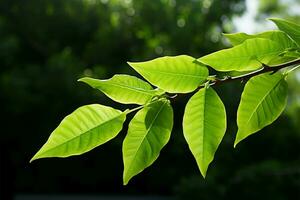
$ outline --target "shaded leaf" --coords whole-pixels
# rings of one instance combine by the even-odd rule
[[[191,97],[186,106],[184,115],[183,120],[183,128],[184,136],[188,144],[191,151],[195,158],[201,173],[203,177],[205,177],[209,164],[213,161],[215,153],[226,131],[226,113],[225,108],[221,100],[215,91],[211,88],[207,89],[203,88]]]
[[[275,58],[282,53],[285,52],[286,48],[283,44],[275,42],[271,40],[262,38],[254,38],[247,40],[241,44],[228,49],[221,50],[211,54],[205,56],[198,59],[201,62],[212,67],[218,71],[249,71],[257,69],[261,67],[263,63],[268,64]]]
[[[136,77],[128,75],[114,75],[111,79],[103,80],[96,79],[85,77],[78,80],[86,83],[92,87],[100,90],[114,101],[126,104],[137,104],[142,105],[148,102],[155,96],[158,94],[158,90],[153,90],[152,86],[146,82]]]
[[[257,34],[252,35],[244,33],[242,33],[224,34],[226,38],[228,38],[233,45],[235,46],[240,44],[244,42],[245,40],[255,38],[262,38],[269,39],[275,42],[279,43],[286,48],[286,50],[271,60],[270,60],[268,64],[270,65],[274,65],[290,61],[295,59],[299,57],[299,54],[295,51],[297,51],[297,45],[287,34],[282,31],[276,30],[272,30],[274,31],[268,31]]]
[[[274,22],[280,30],[284,31],[287,34],[300,46],[300,25],[293,22],[282,19],[276,18],[270,18],[270,20]]]
[[[284,78],[285,76],[280,73],[276,73],[272,75],[269,73],[254,77],[249,80],[245,86],[238,109],[237,116],[238,132],[236,137],[234,147],[241,141],[250,135],[260,130],[275,121],[280,115],[284,109],[287,99],[287,84]]]
[[[105,106],[96,104],[83,106],[77,109],[72,113],[63,119],[59,125],[51,134],[48,140],[42,147],[35,155],[31,160],[32,161],[40,158],[53,157],[66,157],[74,155],[79,155],[89,151],[94,148],[110,140],[116,136],[121,130],[126,117],[125,113],[110,107]]]
[[[275,42],[278,42],[282,44],[285,48],[290,48],[295,47],[297,46],[294,41],[290,39],[288,35],[282,31],[276,30],[271,30],[273,31],[268,31],[256,34],[237,33],[228,34],[224,34],[224,35],[231,43],[231,44],[235,46],[240,44],[244,42],[244,41],[248,39],[259,38],[269,39]]]
[[[184,55],[178,56],[167,56],[144,62],[127,62],[133,68],[140,74],[148,81],[152,84],[168,92],[173,93],[186,93],[191,92],[196,89],[199,85],[205,81],[208,76],[208,69],[202,64],[196,61],[196,59],[192,57]]]
[[[173,111],[170,105],[168,100],[164,99],[165,100],[160,100],[150,104],[150,105],[145,107],[136,114],[129,124],[128,133],[124,140],[123,145],[123,150],[124,170],[123,177],[124,185],[126,185],[131,178],[139,173],[152,164],[158,157],[161,150],[166,144],[169,140],[173,124]]]

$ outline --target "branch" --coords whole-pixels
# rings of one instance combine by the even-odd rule
[[[298,59],[278,65],[270,66],[263,64],[263,67],[255,71],[253,71],[249,73],[238,76],[232,77],[228,76],[221,79],[217,78],[217,79],[211,81],[209,85],[212,86],[219,85],[224,83],[233,81],[238,80],[247,80],[251,78],[252,77],[268,72],[272,72],[274,73],[281,69],[299,64],[300,64],[300,58],[298,58]],[[204,87],[202,84],[199,88],[199,89]]]

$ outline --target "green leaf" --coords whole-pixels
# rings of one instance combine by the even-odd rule
[[[271,40],[262,38],[254,38],[247,40],[241,44],[228,49],[218,51],[214,53],[205,56],[198,59],[201,62],[212,67],[218,71],[248,71],[255,70],[261,67],[262,63],[267,64],[270,62],[280,54],[284,52],[286,48],[283,44],[275,42]]]
[[[272,67],[272,65],[276,65],[281,64],[292,61],[300,57],[300,53],[299,55],[297,52],[286,52],[273,59],[267,64],[271,65],[269,66]]]
[[[238,45],[242,43],[248,39],[257,38],[262,38],[269,39],[280,44],[281,45],[286,48],[286,50],[268,62],[269,65],[274,65],[290,61],[295,59],[299,57],[299,54],[296,53],[297,49],[297,45],[287,34],[282,31],[276,30],[272,30],[274,31],[268,31],[257,34],[251,35],[244,33],[224,34],[234,46]]]
[[[101,105],[95,104],[90,105],[82,106],[66,117],[65,117],[59,125],[51,134],[48,140],[42,147],[35,155],[31,160],[31,161],[42,158],[51,157],[66,157],[74,155],[79,155],[89,151],[98,146],[114,138],[121,130],[127,114],[113,108]]]
[[[197,62],[195,58],[185,55],[178,56],[172,56],[174,57],[167,56],[144,62],[127,62],[133,68],[140,74],[148,81],[154,85],[168,92],[173,93],[186,93],[191,92],[196,89],[199,85],[205,81],[208,76],[208,69],[201,63]]]
[[[128,104],[137,104],[141,105],[145,104],[150,101],[153,97],[157,95],[158,91],[153,89],[151,85],[144,81],[136,77],[128,75],[115,75],[110,79],[105,80],[101,80],[85,77],[78,80],[86,83],[92,87],[100,90],[110,98],[117,102]]]
[[[290,39],[288,35],[282,31],[276,30],[271,30],[273,31],[268,31],[256,34],[250,34],[242,33],[224,34],[224,35],[231,43],[231,44],[235,46],[241,44],[248,39],[259,38],[269,39],[275,42],[282,43],[280,44],[286,48],[298,47],[297,46],[294,41]]]
[[[225,108],[221,100],[215,91],[211,88],[207,89],[203,88],[191,97],[186,106],[184,115],[183,120],[183,128],[184,136],[187,142],[192,153],[195,158],[201,173],[203,177],[205,177],[209,164],[213,161],[215,153],[225,133],[226,129],[226,113]]]
[[[170,105],[168,100],[164,99],[150,104],[150,105],[145,107],[137,113],[129,124],[128,133],[124,140],[123,145],[123,150],[124,170],[123,177],[124,185],[126,185],[132,177],[136,175],[152,164],[158,157],[161,150],[167,143],[169,140],[171,132],[173,125],[173,111]]]
[[[260,130],[275,121],[280,115],[284,109],[287,99],[287,84],[284,78],[285,76],[280,73],[271,74],[267,73],[254,77],[249,80],[245,86],[238,109],[237,116],[238,132],[236,137],[234,147],[241,141],[250,135]]]
[[[277,18],[270,18],[270,20],[274,22],[280,30],[284,31],[287,34],[300,46],[300,25],[293,22]]]

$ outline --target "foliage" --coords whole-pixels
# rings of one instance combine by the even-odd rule
[[[121,129],[127,115],[140,109],[129,124],[128,131],[123,143],[123,158],[124,166],[123,183],[126,185],[130,179],[152,164],[157,158],[161,150],[169,140],[173,124],[173,112],[170,102],[170,93],[183,93],[196,92],[187,103],[183,120],[183,126],[184,136],[196,160],[201,173],[205,177],[208,166],[212,162],[215,153],[226,131],[226,115],[225,108],[217,93],[211,87],[232,80],[250,78],[243,91],[237,115],[238,132],[234,146],[238,143],[276,120],[285,107],[287,95],[287,84],[285,79],[292,70],[282,73],[280,69],[291,66],[299,66],[300,48],[297,40],[300,36],[299,25],[282,19],[273,19],[281,31],[271,31],[251,36],[243,33],[227,35],[236,46],[201,57],[197,59],[184,55],[168,57],[163,57],[144,62],[129,62],[128,64],[146,79],[149,83],[135,77],[124,75],[116,75],[108,80],[98,80],[84,77],[80,80],[98,89],[117,102],[128,104],[132,103],[142,105],[130,110],[120,111],[110,107],[99,105],[91,105],[83,106],[66,117],[50,136],[47,142],[32,159],[51,157],[65,157],[84,153],[108,141],[117,135]],[[214,76],[208,76],[208,66],[217,71],[235,71],[244,72],[242,76],[218,78]],[[150,83],[158,88],[153,89]]]
[[[122,172],[121,145],[126,133],[127,119],[123,130],[110,142],[85,154],[84,157],[74,156],[64,159],[47,159],[28,165],[28,160],[59,123],[62,118],[82,105],[97,103],[114,107],[122,111],[131,106],[115,103],[97,90],[87,89],[85,85],[74,81],[84,76],[96,77],[102,79],[110,78],[115,74],[134,74],[134,70],[126,66],[126,61],[148,60],[163,55],[178,55],[184,53],[198,57],[224,47],[224,42],[220,36],[220,32],[229,32],[234,29],[232,18],[241,14],[245,9],[244,0],[159,0],[155,1],[139,0],[78,0],[72,1],[50,0],[43,1],[35,0],[2,0],[0,4],[0,86],[3,118],[0,145],[1,166],[0,171],[0,186],[8,189],[1,189],[0,196],[4,194],[37,193],[112,193],[120,195],[131,194],[146,194],[171,195],[174,187],[187,172],[197,172],[196,165],[186,163],[194,161],[188,156],[188,146],[183,143],[184,141],[179,120],[185,102],[184,95],[171,103],[174,108],[174,125],[171,139],[154,166],[149,168],[137,178],[129,191],[115,185],[120,185],[121,180],[119,176]],[[171,169],[167,160],[182,155],[185,162],[177,162]],[[159,166],[160,173],[155,172],[155,165]],[[182,144],[184,148],[177,148],[178,144]],[[221,99],[226,100],[226,92]],[[102,171],[115,173],[99,173]],[[159,183],[152,180],[160,179]],[[15,146],[13,150],[11,144]]]

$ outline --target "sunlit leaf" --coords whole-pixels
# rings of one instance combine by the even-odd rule
[[[237,116],[238,132],[235,141],[235,146],[241,141],[250,135],[260,130],[275,121],[280,115],[284,109],[287,99],[287,84],[284,77],[281,73],[276,73],[272,75],[269,73],[254,77],[249,80],[245,86],[238,109]]]
[[[40,158],[53,157],[66,157],[74,155],[79,155],[89,151],[94,148],[110,140],[116,136],[121,130],[126,117],[125,113],[107,106],[95,104],[90,105],[82,106],[66,117],[65,117],[59,125],[51,134],[48,140],[42,147],[35,155],[31,160],[32,161]]]
[[[153,90],[152,86],[146,82],[136,77],[128,75],[114,75],[111,79],[103,80],[96,79],[85,77],[78,80],[86,83],[92,87],[98,89],[115,101],[126,104],[138,104],[142,105],[150,101],[154,96],[158,94],[158,90]]]
[[[201,173],[205,178],[209,164],[213,161],[215,153],[225,133],[226,129],[226,115],[225,108],[221,100],[215,91],[211,88],[207,89],[203,88],[191,97],[186,106],[183,121],[183,128],[184,136],[188,144],[191,151],[195,158]]]
[[[218,51],[214,53],[205,56],[198,59],[201,62],[212,67],[216,70],[221,71],[248,71],[257,69],[261,67],[263,63],[268,64],[275,58],[282,53],[285,52],[286,48],[283,44],[275,42],[271,40],[262,38],[255,38],[247,40],[241,44],[228,49]]]
[[[157,159],[162,148],[166,145],[169,140],[173,124],[173,111],[170,105],[168,100],[160,100],[153,103],[136,113],[136,114],[129,124],[128,133],[124,140],[123,145],[123,150],[124,170],[123,177],[124,185],[126,185],[131,178],[139,173],[149,166]]]
[[[178,56],[167,56],[144,62],[129,62],[128,64],[133,68],[147,80],[152,84],[168,92],[173,93],[186,93],[191,92],[196,89],[199,85],[205,81],[208,76],[208,69],[202,64],[198,62],[195,58],[189,56],[183,55]]]
[[[280,30],[284,31],[286,33],[300,46],[300,25],[290,21],[282,19],[276,18],[270,18],[270,20],[274,22]]]

